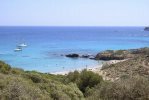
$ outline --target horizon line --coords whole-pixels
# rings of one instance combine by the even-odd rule
[[[109,25],[109,26],[106,25],[100,26],[101,25],[97,26],[84,26],[86,25],[82,26],[84,25],[78,26],[80,25],[76,26],[77,25],[71,26],[72,25],[68,26],[60,26],[52,25],[54,26],[50,25],[40,25],[42,26],[38,25],[0,25],[0,27],[148,27],[149,26],[140,26],[142,25],[138,26],[137,25],[135,26],[131,25],[127,25],[127,26],[126,25],[122,26],[123,25],[118,26],[114,25],[116,26]]]

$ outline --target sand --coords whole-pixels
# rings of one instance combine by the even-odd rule
[[[87,67],[87,68],[83,68],[93,72],[92,71],[99,74],[100,75],[103,76],[104,79],[106,80],[109,80],[109,79],[105,76],[106,75],[106,72],[102,71],[101,69],[103,65],[106,63],[106,64],[110,65],[110,64],[115,64],[119,62],[123,62],[123,61],[126,61],[127,59],[124,60],[110,60],[110,61],[105,61],[101,65],[98,65],[93,67],[93,66]],[[69,72],[73,72],[74,70],[70,70],[70,71],[54,72],[54,73],[50,73],[50,74],[54,74],[54,75],[67,75]],[[77,71],[79,71],[79,72],[84,69],[76,69]],[[110,80],[111,80],[111,79]]]

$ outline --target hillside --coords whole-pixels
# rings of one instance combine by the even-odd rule
[[[109,78],[107,79],[115,80],[126,77],[136,76],[137,75],[145,77],[149,77],[149,57],[147,56],[139,56],[141,57],[137,57],[130,59],[129,59],[125,61],[114,64],[108,65],[104,65],[101,70],[105,77]]]
[[[84,70],[81,71],[83,72],[74,71],[76,72],[71,72],[67,75],[55,75],[43,73],[41,73],[34,71],[25,71],[22,69],[15,68],[11,68],[11,66],[1,61],[0,62],[0,100],[84,100],[85,98],[85,92],[87,88],[92,88],[103,81],[101,76],[90,71]]]
[[[62,83],[62,80],[64,76],[56,75],[58,76],[53,75],[40,73],[35,71],[23,71],[22,69],[12,68],[8,65],[1,61],[0,62],[0,100],[39,100],[73,100],[83,99],[84,97],[82,93],[75,84],[71,83],[70,84],[66,84]]]
[[[105,77],[105,79],[115,81],[113,80],[117,80],[124,77],[136,76],[137,75],[145,77],[148,77],[149,75],[149,48],[141,48],[139,49],[122,50],[115,50],[117,51],[110,50],[100,53],[97,54],[96,58],[99,59],[103,59],[103,58],[107,60],[124,60],[122,61],[121,61],[115,64],[110,64],[110,65],[105,63],[102,67],[101,70],[100,70],[96,72]]]

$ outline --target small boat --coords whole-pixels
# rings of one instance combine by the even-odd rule
[[[13,50],[16,52],[21,51],[22,51],[22,48],[17,48]]]
[[[18,47],[27,47],[27,44],[23,43],[21,44],[19,44]]]

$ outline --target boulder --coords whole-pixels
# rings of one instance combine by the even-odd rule
[[[79,56],[79,54],[74,54],[76,53],[72,54],[69,54],[65,56],[67,57],[74,58],[78,58]]]

